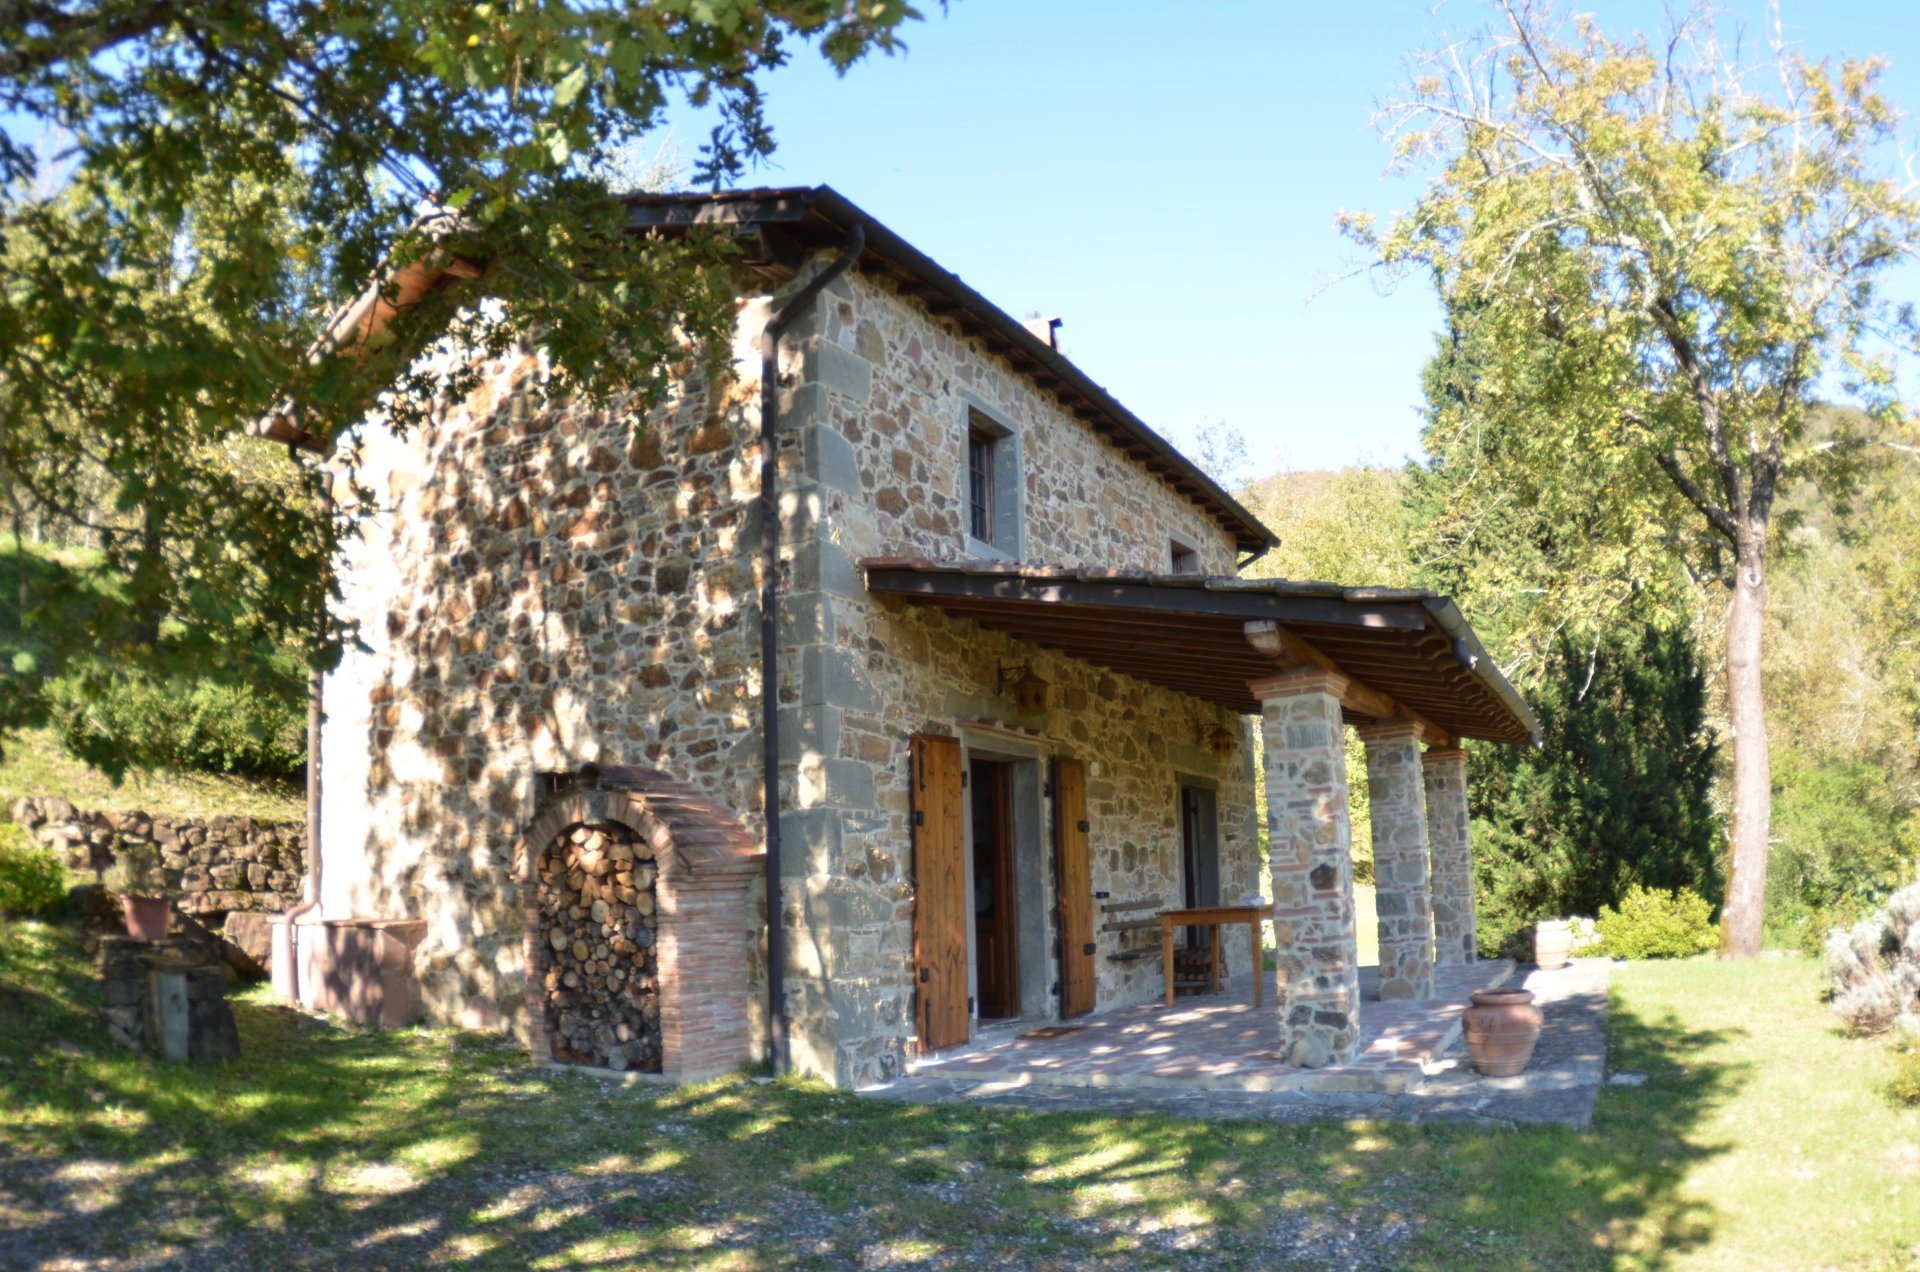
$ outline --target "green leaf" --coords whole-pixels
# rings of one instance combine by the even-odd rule
[[[554,101],[556,105],[563,108],[572,104],[587,83],[587,68],[585,63],[577,64],[560,79],[554,90]]]

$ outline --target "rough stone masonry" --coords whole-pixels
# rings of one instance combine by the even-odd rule
[[[1375,867],[1381,999],[1428,999],[1433,993],[1432,909],[1429,900],[1428,827],[1423,785],[1421,749],[1413,723],[1396,722],[1359,729],[1359,735],[1365,746]]]
[[[303,887],[305,866],[305,829],[303,823],[262,821],[240,815],[199,818],[151,815],[139,810],[113,812],[80,810],[62,797],[25,797],[12,803],[11,819],[61,856],[70,868],[91,873],[111,866],[118,846],[152,845],[159,851],[162,889],[181,911],[200,918],[239,912],[280,913],[298,902]]]
[[[1250,685],[1262,704],[1275,938],[1278,954],[1281,1050],[1291,1064],[1311,1068],[1351,1060],[1358,1051],[1360,1002],[1352,884],[1350,805],[1346,776],[1340,696],[1346,679],[1329,671],[1292,671]]]

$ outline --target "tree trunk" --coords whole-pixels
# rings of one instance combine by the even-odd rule
[[[1737,568],[1726,628],[1726,660],[1730,723],[1734,742],[1732,843],[1722,924],[1722,957],[1750,957],[1759,953],[1761,946],[1770,826],[1771,780],[1762,685],[1762,645],[1767,602],[1766,569],[1766,526],[1744,525],[1737,546]]]

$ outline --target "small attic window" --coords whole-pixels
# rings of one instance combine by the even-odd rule
[[[1170,561],[1171,573],[1178,575],[1200,573],[1200,565],[1198,551],[1179,540],[1175,539],[1170,541]]]

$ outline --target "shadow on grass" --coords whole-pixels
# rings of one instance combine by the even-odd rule
[[[0,998],[9,1017],[0,1033],[0,1266],[28,1266],[63,1257],[96,1264],[329,1266],[349,1260],[368,1266],[666,1266],[714,1261],[749,1266],[1135,1265],[1203,1261],[1227,1265],[1602,1266],[1623,1258],[1654,1265],[1709,1238],[1714,1215],[1680,1188],[1689,1168],[1724,1147],[1699,1138],[1700,1117],[1741,1080],[1710,1057],[1722,1037],[1615,1011],[1616,1063],[1650,1074],[1646,1088],[1607,1093],[1592,1130],[1487,1130],[1356,1123],[1304,1126],[913,1105],[863,1099],[808,1084],[726,1081],[688,1089],[613,1088],[592,1077],[539,1071],[495,1038],[332,1028],[249,995],[238,1004],[245,1058],[220,1071],[171,1067],[113,1051],[96,1021],[97,990],[67,931],[25,925],[0,939]]]

